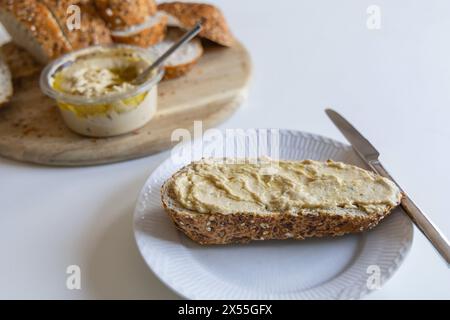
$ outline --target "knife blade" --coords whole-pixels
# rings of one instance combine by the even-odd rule
[[[355,128],[347,120],[334,110],[330,109],[326,109],[325,111],[329,118],[349,142],[359,157],[376,173],[389,179],[394,182],[403,193],[403,197],[401,201],[401,206],[412,221],[427,238],[432,244],[437,251],[446,262],[448,267],[450,267],[450,243],[441,231],[437,227],[418,207],[409,197],[401,187],[392,177],[389,173],[383,166],[379,160],[379,153],[375,147]]]

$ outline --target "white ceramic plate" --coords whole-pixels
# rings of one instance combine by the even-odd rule
[[[193,242],[176,229],[160,205],[160,188],[163,182],[182,166],[188,164],[192,159],[186,156],[177,159],[169,158],[149,177],[139,196],[134,215],[134,226],[136,242],[146,263],[161,280],[181,296],[192,299],[355,299],[360,298],[391,277],[405,257],[412,243],[413,233],[412,223],[399,207],[378,226],[372,230],[364,233],[335,238],[298,241],[293,240],[253,242],[245,245],[201,246]],[[324,137],[290,130],[279,130],[279,154],[281,159],[312,159],[321,160],[332,159],[365,167],[354,153],[351,147]],[[234,142],[246,153],[252,139],[236,137]],[[202,146],[220,143],[213,141]],[[264,129],[258,129],[258,134],[263,133]],[[197,148],[199,144],[195,143],[193,148]]]

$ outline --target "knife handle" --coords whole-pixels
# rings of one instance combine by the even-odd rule
[[[418,207],[408,196],[402,189],[404,195],[401,201],[402,207],[413,222],[428,239],[446,262],[448,267],[450,267],[450,243],[444,235],[422,211]],[[388,178],[395,183],[395,181],[379,161],[370,162],[370,166],[380,175]],[[397,185],[401,191],[401,187]]]

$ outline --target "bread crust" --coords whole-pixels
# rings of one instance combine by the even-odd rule
[[[341,215],[331,215],[326,211],[316,211],[317,214],[308,214],[300,213],[296,216],[286,213],[276,213],[266,216],[248,213],[221,214],[217,213],[207,214],[195,214],[171,209],[164,201],[163,205],[176,227],[197,243],[205,245],[216,244],[247,243],[253,240],[276,240],[291,239],[302,240],[312,237],[341,236],[350,233],[357,233],[373,228],[385,217],[390,213],[389,209],[382,215],[372,215],[365,218],[358,216],[351,219]]]
[[[188,29],[192,28],[198,21],[204,19],[204,22],[202,30],[199,34],[199,36],[224,46],[232,46],[235,41],[233,36],[230,31],[222,12],[216,7],[209,4],[177,2],[169,2],[167,3],[162,3],[158,5],[158,10],[164,11],[177,19],[181,24],[183,28]]]
[[[164,39],[166,31],[167,21],[167,16],[160,16],[158,22],[151,26],[142,30],[138,31],[134,33],[130,31],[130,34],[125,36],[112,32],[112,38],[114,42],[134,45],[146,48],[150,46],[154,45],[160,42]]]
[[[112,30],[120,30],[138,24],[144,23],[148,18],[156,13],[157,7],[154,0],[94,0],[97,10],[108,26]]]
[[[189,167],[189,165],[180,170],[164,183],[161,189],[161,201],[163,207],[177,228],[184,233],[192,240],[203,245],[239,243],[247,243],[253,240],[275,240],[292,239],[301,240],[312,237],[340,236],[351,233],[359,233],[373,228],[383,219],[388,216],[394,207],[388,206],[381,214],[369,213],[356,209],[325,209],[321,208],[313,209],[304,209],[295,214],[287,212],[273,212],[266,214],[244,212],[225,214],[217,212],[209,213],[197,213],[179,206],[170,193],[169,187],[176,177]]]

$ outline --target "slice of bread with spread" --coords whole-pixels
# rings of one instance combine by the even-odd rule
[[[235,40],[230,31],[222,12],[216,7],[209,4],[181,2],[167,2],[158,5],[158,9],[168,15],[169,26],[173,26],[185,29],[190,29],[200,20],[204,21],[202,30],[199,34],[199,36],[226,47],[232,46]]]
[[[203,160],[198,162],[194,162],[178,171],[164,183],[160,192],[163,206],[177,227],[191,239],[201,244],[214,244],[243,243],[253,240],[280,239],[304,239],[310,237],[339,236],[350,233],[360,232],[373,228],[401,202],[402,194],[394,183],[385,178],[352,165],[332,161],[322,162],[310,160],[298,161],[272,161],[232,163],[218,160]]]
[[[6,0],[0,0],[0,21],[3,25],[15,43],[24,48],[41,63],[45,63],[59,56],[72,50],[72,46],[64,35],[56,19],[44,4],[36,0],[24,0],[20,1]]]
[[[164,78],[165,80],[177,78],[187,73],[192,69],[203,54],[203,49],[200,39],[195,38],[188,43],[182,46],[167,59],[164,64],[165,73]],[[161,56],[165,52],[182,36],[182,33],[177,30],[170,30],[164,40],[151,48],[151,49],[157,56]]]

